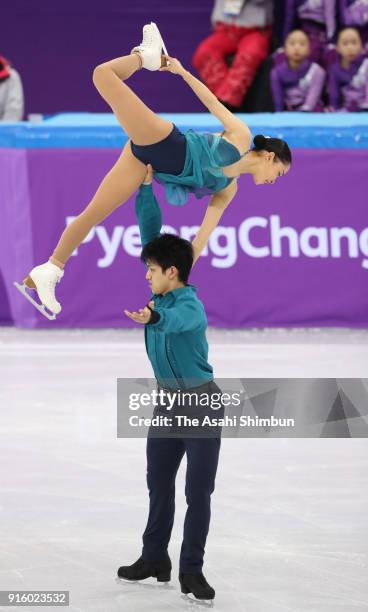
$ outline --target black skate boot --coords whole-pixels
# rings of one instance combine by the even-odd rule
[[[192,593],[197,599],[204,600],[209,600],[214,599],[215,595],[215,591],[207,582],[202,572],[197,574],[187,574],[180,572],[179,575],[179,579],[181,587],[181,592],[185,594]]]
[[[127,580],[137,581],[146,579],[150,577],[155,577],[158,582],[167,582],[171,580],[171,571],[172,567],[170,558],[169,557],[165,560],[156,562],[146,561],[140,557],[135,563],[129,566],[123,566],[118,569],[117,574],[119,578]]]

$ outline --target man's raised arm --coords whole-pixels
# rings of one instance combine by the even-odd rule
[[[148,165],[147,170],[147,174],[140,188],[136,198],[135,207],[135,211],[139,226],[141,238],[142,247],[160,235],[162,224],[162,217],[161,210],[153,192],[152,185],[152,167]]]

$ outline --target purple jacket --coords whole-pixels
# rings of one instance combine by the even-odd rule
[[[271,86],[275,109],[276,113],[285,110],[313,111],[322,110],[322,104],[320,98],[325,80],[325,71],[317,64],[306,59],[297,70],[290,68],[286,59],[273,67],[271,71]]]
[[[328,85],[329,103],[332,110],[344,110],[353,112],[368,108],[368,58],[366,53],[361,53],[350,65],[347,69],[342,67],[340,58],[336,62],[332,64],[329,70]]]
[[[340,4],[340,18],[343,25],[348,26],[357,26],[362,27],[368,23],[368,0],[339,0]]]
[[[325,25],[326,29],[327,41],[331,40],[335,32],[336,26],[336,0],[286,0],[284,31],[283,41],[287,35],[295,26],[296,16],[300,20],[310,20]],[[364,2],[364,0],[359,1]]]

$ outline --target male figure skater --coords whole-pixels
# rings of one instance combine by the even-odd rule
[[[146,276],[153,294],[148,306],[136,312],[124,311],[132,320],[145,325],[145,336],[146,348],[159,388],[165,388],[165,381],[176,381],[187,390],[193,390],[192,382],[197,381],[195,391],[218,397],[221,392],[213,380],[213,368],[208,362],[208,347],[206,336],[207,319],[202,302],[198,299],[195,288],[187,282],[193,263],[193,248],[190,242],[175,235],[167,234],[160,235],[162,223],[161,212],[152,190],[152,169],[148,167],[147,176],[138,193],[135,209],[139,224],[143,249],[140,257],[147,265]],[[188,507],[185,518],[183,539],[180,556],[179,579],[182,593],[192,593],[198,599],[214,599],[215,591],[207,582],[202,572],[204,550],[210,522],[210,498],[214,488],[222,434],[211,437],[153,437],[149,434],[147,440],[147,481],[150,500],[148,521],[143,536],[142,556],[132,565],[119,567],[118,577],[130,580],[141,580],[153,576],[160,582],[170,581],[172,565],[167,550],[174,519],[175,503],[175,477],[185,452],[187,456],[187,467],[185,493]]]

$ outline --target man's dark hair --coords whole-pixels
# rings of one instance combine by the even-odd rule
[[[178,278],[182,283],[187,283],[193,263],[193,248],[191,242],[175,235],[171,234],[162,234],[144,246],[141,255],[141,260],[146,263],[149,261],[154,261],[161,267],[164,272],[172,266],[176,267],[178,271]]]

